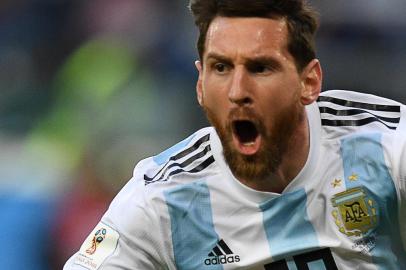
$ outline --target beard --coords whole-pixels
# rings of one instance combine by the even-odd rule
[[[224,157],[228,165],[234,176],[238,179],[242,179],[248,182],[258,181],[262,181],[268,178],[277,172],[284,157],[288,149],[289,143],[301,118],[300,109],[295,104],[286,108],[277,115],[272,123],[272,128],[266,128],[264,123],[254,110],[249,108],[237,108],[230,111],[225,124],[221,124],[217,116],[208,108],[204,107],[209,122],[214,126],[222,144]],[[258,133],[262,137],[261,145],[258,151],[252,155],[244,155],[239,152],[234,145],[233,140],[232,118],[237,120],[238,116],[243,116],[251,121],[257,129]]]

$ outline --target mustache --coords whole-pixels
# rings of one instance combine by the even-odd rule
[[[231,121],[242,120],[246,120],[254,122],[254,123],[259,121],[260,117],[253,109],[249,108],[234,108],[230,110],[228,114],[228,120]]]
[[[229,111],[227,119],[226,127],[228,130],[232,130],[233,123],[236,121],[248,121],[252,123],[260,134],[265,135],[267,134],[266,129],[261,116],[254,110],[251,108],[234,108]]]

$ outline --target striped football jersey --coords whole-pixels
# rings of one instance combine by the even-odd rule
[[[339,90],[322,92],[317,102],[306,107],[310,129],[310,148],[307,162],[301,171],[289,184],[281,194],[256,191],[242,184],[235,178],[224,160],[221,143],[215,130],[211,127],[202,129],[158,155],[143,160],[135,167],[133,177],[115,198],[100,222],[86,239],[78,252],[70,258],[64,270],[156,269],[207,270],[228,269],[279,270],[361,269],[365,270],[406,269],[406,107],[398,102],[371,95]]]

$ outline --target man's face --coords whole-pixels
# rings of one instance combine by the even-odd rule
[[[288,147],[289,141],[295,133],[298,124],[304,118],[304,94],[306,90],[306,81],[301,73],[297,71],[294,59],[287,49],[288,30],[285,19],[216,17],[209,26],[202,63],[196,62],[199,73],[197,88],[198,101],[205,110],[209,120],[217,130],[223,145],[225,159],[236,177],[247,181],[263,179],[270,174],[275,172],[280,164]]]

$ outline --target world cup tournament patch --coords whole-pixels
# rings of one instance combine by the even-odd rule
[[[85,240],[76,256],[74,263],[82,266],[86,268],[91,270],[95,270],[99,268],[106,258],[110,256],[116,249],[119,236],[118,232],[113,229],[104,223],[100,222]]]

